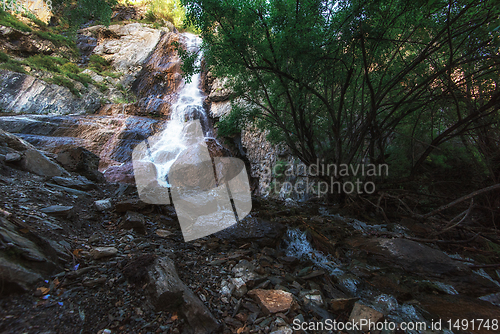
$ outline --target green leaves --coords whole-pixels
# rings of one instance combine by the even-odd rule
[[[409,2],[404,0],[380,1],[375,2],[356,0],[344,1],[296,0],[243,1],[229,0],[183,0],[189,20],[202,32],[205,61],[214,75],[228,78],[238,108],[222,122],[230,134],[253,121],[268,130],[273,141],[286,143],[294,154],[307,164],[323,158],[332,163],[355,163],[367,158],[371,161],[384,161],[388,148],[398,135],[408,130],[422,143],[429,143],[425,150],[418,149],[416,141],[408,141],[408,150],[394,150],[390,158],[397,162],[397,154],[412,156],[413,168],[424,160],[435,147],[468,130],[475,121],[492,112],[492,108],[483,107],[495,99],[494,77],[498,78],[498,9],[489,2],[466,0],[451,2],[442,0]],[[186,72],[198,70],[192,67],[192,55],[181,52]],[[480,91],[482,101],[471,95],[471,86]]]

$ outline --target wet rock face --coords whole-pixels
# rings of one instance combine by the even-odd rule
[[[54,114],[58,115],[75,114],[93,113],[101,106],[100,99],[102,95],[97,90],[91,86],[86,93],[79,98],[72,94],[68,88],[47,83],[32,76],[15,72],[4,70],[0,70],[0,110],[13,113],[36,114]]]

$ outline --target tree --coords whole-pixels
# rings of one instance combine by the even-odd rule
[[[406,170],[407,175],[416,173],[436,147],[458,136],[469,134],[478,124],[498,112],[500,102],[499,71],[499,8],[491,1],[466,0],[456,1],[365,1],[279,0],[241,2],[234,0],[183,0],[189,20],[201,31],[205,58],[210,69],[216,76],[227,77],[235,99],[237,117],[227,118],[243,123],[254,121],[269,131],[271,140],[286,143],[294,155],[308,165],[322,159],[327,163],[358,163],[364,159],[376,163],[396,161],[398,155],[407,155],[409,150],[416,156]],[[415,139],[410,148],[394,150],[391,145],[402,135]]]

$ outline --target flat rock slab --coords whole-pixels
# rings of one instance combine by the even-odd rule
[[[82,190],[88,190],[92,189],[96,187],[94,183],[90,181],[83,177],[79,178],[64,177],[56,176],[52,178],[53,182],[61,186]]]
[[[154,263],[149,267],[148,274],[149,279],[148,290],[152,303],[158,311],[178,312],[186,320],[189,327],[184,329],[183,333],[203,334],[207,333],[217,333],[220,325],[207,308],[195,295],[180,279],[177,274],[173,261],[169,257],[156,258]]]
[[[248,292],[248,295],[252,297],[260,304],[263,311],[267,314],[269,314],[288,311],[292,307],[293,298],[291,293],[280,290],[273,290],[255,289]]]
[[[58,216],[65,216],[69,215],[72,211],[73,210],[73,206],[68,206],[54,205],[41,209],[40,211],[47,214]]]
[[[357,237],[346,241],[350,246],[367,252],[375,256],[378,261],[397,265],[407,271],[418,274],[423,274],[440,275],[444,274],[451,275],[466,275],[472,272],[467,266],[460,262],[456,261],[441,251],[408,239],[397,238],[393,239],[383,238],[373,238]]]

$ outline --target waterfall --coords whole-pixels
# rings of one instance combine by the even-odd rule
[[[171,110],[170,119],[162,132],[148,139],[149,147],[149,160],[155,164],[158,177],[158,183],[162,186],[169,186],[165,177],[168,173],[169,169],[183,151],[188,147],[187,142],[188,138],[185,127],[186,121],[199,120],[202,127],[204,136],[209,138],[213,136],[206,113],[203,107],[204,96],[199,88],[200,82],[200,74],[198,73],[191,76],[190,81],[181,88],[177,102],[172,105]],[[193,34],[185,33],[182,35],[187,50],[191,52],[200,52],[201,38]],[[194,65],[199,66],[201,61],[200,53]]]

